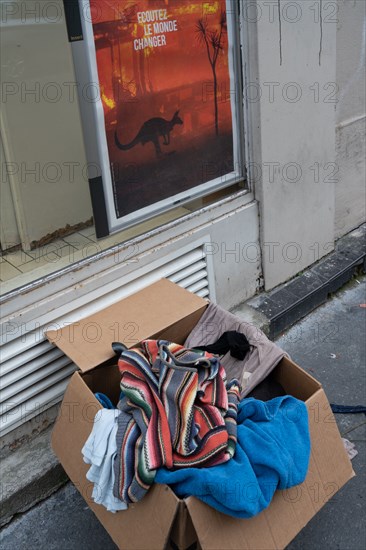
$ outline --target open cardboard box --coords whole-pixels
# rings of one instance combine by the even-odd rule
[[[49,331],[46,336],[75,362],[80,370],[73,375],[65,394],[52,436],[52,447],[68,475],[107,531],[120,549],[151,550],[201,548],[205,550],[283,549],[320,509],[354,474],[327,399],[320,383],[287,358],[283,358],[275,370],[275,376],[287,393],[305,401],[308,408],[312,447],[309,471],[304,483],[286,491],[277,491],[269,507],[252,519],[236,519],[218,512],[193,497],[179,500],[168,486],[154,485],[143,500],[116,514],[111,513],[91,499],[92,485],[85,477],[89,466],[83,462],[81,450],[92,429],[95,414],[101,406],[94,396],[97,391],[107,393],[117,404],[120,376],[111,345],[111,341],[122,341],[129,347],[146,338],[162,338],[183,344],[207,306],[206,301],[166,280],[160,281],[93,315],[59,331]]]

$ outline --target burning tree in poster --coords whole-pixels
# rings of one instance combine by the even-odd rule
[[[214,29],[209,29],[207,18],[199,19],[196,28],[199,42],[205,45],[206,47],[208,59],[213,73],[214,97],[215,119],[215,127],[216,135],[219,135],[218,118],[218,86],[216,68],[218,57],[220,52],[223,48],[223,34],[226,30],[226,13],[221,11],[220,26],[220,30]]]

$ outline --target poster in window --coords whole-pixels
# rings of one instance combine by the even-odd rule
[[[104,177],[104,190],[111,229],[128,225],[218,188],[232,183],[239,176],[238,169],[239,164],[236,137],[236,113],[232,14],[228,8],[232,2],[217,0],[209,2],[184,0],[90,0],[90,24],[86,37],[93,40],[95,61],[100,95],[98,120],[102,121],[103,162],[108,166],[110,177]]]

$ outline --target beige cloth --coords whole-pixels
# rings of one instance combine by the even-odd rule
[[[221,362],[226,371],[228,379],[237,378],[243,388],[241,397],[245,397],[249,393],[262,381],[264,380],[286,354],[282,349],[268,339],[262,331],[253,325],[226,311],[216,304],[210,303],[197,324],[193,329],[185,342],[186,348],[191,348],[195,346],[212,344],[226,331],[233,330],[243,333],[246,337],[250,345],[250,349],[243,361],[232,357],[229,352],[222,358]]]

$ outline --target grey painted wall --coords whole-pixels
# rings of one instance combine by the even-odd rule
[[[271,12],[267,1],[257,0],[257,6],[259,11],[255,23],[248,22],[249,44],[249,56],[251,67],[250,107],[256,111],[252,116],[253,160],[256,168],[255,183],[255,193],[260,205],[260,230],[262,250],[262,262],[266,290],[275,287],[331,251],[334,244],[335,118],[336,38],[336,23],[328,13],[331,22],[325,23],[313,7],[321,4],[306,2],[280,2],[280,13],[276,4],[271,4],[275,9]],[[254,95],[256,88],[261,96],[255,103]]]
[[[336,44],[337,61],[336,66],[336,76],[339,89],[339,100],[336,106],[336,162],[339,167],[339,174],[335,189],[335,238],[339,237],[362,223],[365,218],[365,157],[366,153],[365,140],[365,62],[366,40],[366,0],[338,0],[338,18]]]

